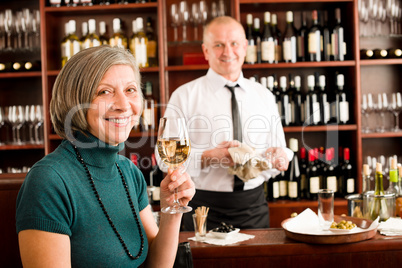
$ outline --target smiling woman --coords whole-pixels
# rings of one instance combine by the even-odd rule
[[[102,46],[81,51],[68,60],[55,81],[50,108],[51,117],[54,129],[64,139],[56,150],[47,155],[32,167],[25,179],[17,198],[16,222],[22,263],[24,267],[60,267],[137,267],[143,264],[154,267],[173,266],[177,249],[181,218],[181,214],[173,215],[161,215],[159,229],[154,219],[148,200],[146,182],[140,170],[127,158],[117,153],[123,149],[131,129],[138,120],[142,107],[142,100],[140,74],[133,55],[124,49],[106,46]],[[195,190],[189,175],[181,170],[171,171],[161,183],[160,196],[161,206],[171,206],[175,197],[173,190],[177,189],[177,197],[182,204],[187,204],[194,194]]]

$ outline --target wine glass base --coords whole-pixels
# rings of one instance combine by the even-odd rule
[[[192,211],[192,208],[188,206],[181,206],[177,207],[166,207],[161,209],[161,212],[168,214],[172,214],[185,213]]]

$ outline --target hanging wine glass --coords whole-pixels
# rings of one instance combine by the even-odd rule
[[[171,26],[173,27],[174,33],[174,42],[177,42],[178,40],[178,28],[177,30],[180,21],[179,16],[179,11],[176,4],[172,4],[170,9],[171,21]]]
[[[162,161],[172,169],[176,169],[186,161],[190,153],[190,141],[185,120],[182,118],[166,117],[160,119],[158,132],[157,145],[157,149]],[[177,198],[177,187],[174,191],[174,199],[173,206],[165,207],[160,210],[164,213],[172,214],[189,212],[193,209],[188,206],[181,206],[181,205]]]
[[[205,26],[208,19],[208,9],[206,1],[202,0],[199,3],[199,9],[201,22],[203,26],[203,29],[205,29]]]
[[[199,7],[197,3],[192,3],[191,10],[191,21],[193,25],[194,31],[194,41],[200,40],[198,38],[198,26],[201,22],[201,13],[200,15]]]
[[[11,9],[7,9],[5,10],[4,25],[7,38],[6,47],[7,50],[13,50],[14,47],[13,44],[14,22],[13,13]]]
[[[225,16],[226,12],[226,8],[224,0],[219,0],[217,9],[218,13],[218,16]]]
[[[402,110],[402,104],[401,93],[399,92],[397,93],[393,93],[391,102],[389,106],[389,109],[395,117],[395,122],[394,126],[392,130],[395,132],[396,132],[400,131],[399,124],[399,115]]]
[[[189,18],[190,14],[187,2],[185,1],[181,1],[180,4],[180,11],[179,9],[180,20],[182,27],[182,42],[187,42],[187,25],[189,21],[190,17]]]

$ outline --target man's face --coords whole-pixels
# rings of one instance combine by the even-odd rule
[[[231,81],[236,81],[238,78],[242,68],[245,59],[247,47],[247,43],[242,26],[234,22],[227,24],[214,24],[209,26],[202,46],[204,55],[212,70]]]

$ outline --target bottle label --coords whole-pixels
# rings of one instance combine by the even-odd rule
[[[327,177],[327,189],[332,190],[335,192],[337,191],[337,180],[336,176],[331,176]]]
[[[280,193],[279,186],[279,182],[275,181],[273,184],[273,198],[275,199],[279,198],[280,195],[278,194]]]
[[[244,60],[248,63],[253,64],[257,62],[257,49],[256,45],[249,45],[247,48],[246,55],[246,59]]]
[[[329,122],[330,118],[330,104],[327,102],[325,102],[324,105],[324,123],[327,124]]]
[[[310,180],[310,193],[314,194],[318,193],[319,189],[319,177],[311,177]]]
[[[261,44],[261,53],[262,61],[268,62],[269,63],[273,63],[275,59],[275,44],[273,40],[268,40],[270,41],[262,41]]]
[[[279,193],[281,197],[285,196],[285,198],[288,194],[287,191],[288,185],[288,181],[284,180],[280,180],[279,183],[279,191],[280,191]]]
[[[290,198],[298,198],[298,182],[294,181],[289,181],[288,184],[288,194]]]
[[[348,194],[356,192],[355,191],[355,179],[353,178],[348,178],[347,181],[347,192]]]
[[[317,36],[315,32],[308,34],[308,49],[309,53],[314,54],[318,52],[319,50],[319,38],[317,41]]]
[[[313,122],[314,124],[318,124],[320,121],[320,106],[319,102],[314,102],[312,103],[313,105],[313,115],[312,113],[313,118]]]
[[[293,36],[289,39],[285,39],[282,44],[283,48],[283,57],[284,61],[289,62],[295,63],[296,61],[296,49],[297,51],[296,42],[296,38],[297,37]]]
[[[347,101],[343,101],[339,103],[339,107],[340,119],[341,122],[345,123],[349,121],[349,103]]]
[[[160,201],[160,187],[155,187],[153,192],[152,193],[152,200],[155,201]]]

